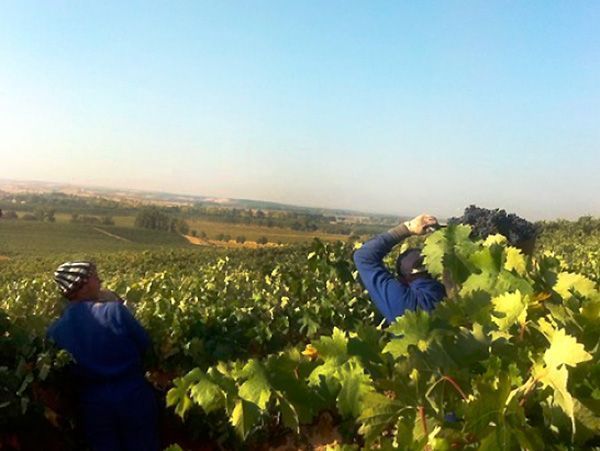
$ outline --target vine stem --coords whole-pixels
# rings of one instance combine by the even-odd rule
[[[459,384],[451,377],[446,375],[443,375],[441,379],[446,381],[450,383],[457,391],[465,401],[469,400],[467,396],[461,388]]]
[[[522,323],[524,324],[521,324],[519,332],[519,341],[523,341],[526,329],[526,323]]]
[[[425,409],[423,405],[419,405],[417,411],[418,409],[418,414],[421,422],[422,424],[424,434],[427,439],[429,435],[427,424],[426,422]],[[431,449],[429,445],[430,444],[426,444],[424,448],[424,450],[428,451]]]
[[[522,407],[524,406],[528,398],[533,391],[536,386],[538,382],[540,377],[536,378],[532,376],[529,383],[530,383],[524,393],[522,397],[519,401],[519,406]]]

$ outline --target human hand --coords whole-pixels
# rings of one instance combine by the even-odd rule
[[[417,216],[409,221],[407,221],[404,223],[407,228],[411,234],[417,235],[421,235],[427,232],[427,228],[437,225],[438,223],[437,219],[433,216],[426,214],[422,214]]]

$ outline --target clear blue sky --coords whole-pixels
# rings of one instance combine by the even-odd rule
[[[532,219],[600,214],[600,2],[468,1],[453,2],[339,1],[140,2],[28,1],[14,0],[0,4],[0,178],[46,180],[277,201],[307,205],[404,214],[426,211],[443,216],[457,214],[470,203],[509,209]]]

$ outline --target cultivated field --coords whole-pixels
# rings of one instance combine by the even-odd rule
[[[108,247],[96,256],[105,285],[122,295],[153,338],[154,350],[147,360],[148,376],[167,406],[163,418],[164,445],[176,449],[430,449],[549,450],[588,449],[600,446],[599,405],[600,300],[598,271],[600,228],[594,223],[565,223],[543,229],[534,258],[526,257],[498,236],[483,241],[471,240],[467,226],[453,226],[434,233],[424,243],[425,262],[433,276],[451,281],[456,289],[430,314],[408,312],[391,327],[382,329],[372,304],[360,285],[352,260],[353,244],[316,242],[269,249],[218,249],[188,245],[180,236],[165,234],[176,243],[161,242],[152,234],[144,235],[155,247],[139,243],[120,226],[105,229],[130,241],[119,240],[102,233],[90,234],[90,226],[46,224],[46,239],[37,236],[39,224],[32,224],[20,233],[16,226],[3,224],[0,230],[7,251],[32,247],[29,256],[0,261],[0,354],[1,358],[0,441],[2,448],[76,450],[82,447],[75,420],[77,415],[62,399],[68,357],[45,341],[45,331],[64,306],[51,279],[51,269],[64,257],[50,253],[56,244],[45,243],[49,233],[67,249]],[[48,251],[43,259],[36,256],[36,248]]]

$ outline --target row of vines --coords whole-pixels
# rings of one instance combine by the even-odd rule
[[[155,351],[147,357],[148,375],[164,403],[165,445],[175,449],[266,449],[311,449],[328,444],[341,449],[478,449],[487,450],[588,449],[600,446],[600,368],[598,361],[600,334],[600,294],[598,288],[598,234],[570,242],[557,231],[549,231],[540,242],[541,248],[534,258],[527,257],[498,235],[479,241],[471,240],[469,227],[458,225],[435,232],[423,242],[428,271],[448,285],[448,296],[433,313],[408,313],[388,328],[382,327],[352,264],[353,244],[313,244],[282,249],[214,253],[182,251],[114,254],[96,257],[105,286],[122,295],[152,336]],[[0,449],[32,449],[42,441],[45,449],[78,449],[82,446],[75,413],[63,400],[68,384],[69,356],[53,348],[45,339],[45,330],[63,307],[49,274],[39,277],[27,265],[54,267],[58,260],[33,262],[17,261],[5,265],[0,275]]]

